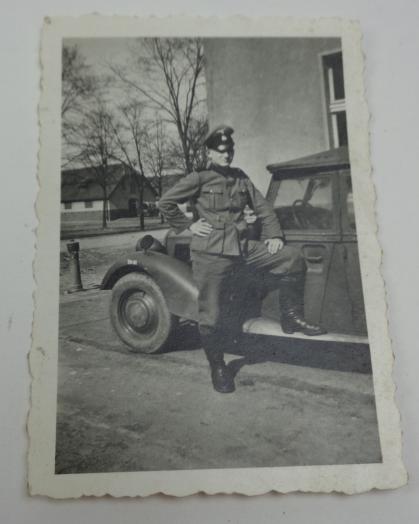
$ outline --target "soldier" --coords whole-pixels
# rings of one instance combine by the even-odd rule
[[[280,293],[281,325],[285,333],[301,332],[311,336],[322,334],[324,330],[318,326],[309,324],[303,316],[305,269],[305,262],[299,251],[291,246],[285,245],[283,233],[274,211],[242,170],[230,167],[234,154],[233,128],[226,126],[219,126],[208,134],[205,140],[210,163],[207,170],[188,174],[163,195],[158,206],[171,226],[179,233],[188,228],[192,233],[191,252],[193,275],[199,291],[199,326],[202,343],[210,366],[213,386],[216,391],[226,393],[234,391],[234,377],[224,361],[224,349],[225,333],[222,328],[223,312],[223,293],[234,269],[243,264],[255,270],[267,271],[278,278]],[[261,241],[249,240],[249,226],[256,218],[261,222]],[[181,211],[177,205],[192,200],[197,217],[191,221]]]

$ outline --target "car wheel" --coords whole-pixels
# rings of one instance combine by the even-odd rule
[[[168,345],[176,323],[176,317],[170,313],[163,294],[160,288],[152,278],[142,273],[131,273],[119,279],[113,288],[110,310],[111,322],[117,334],[128,347],[130,351],[150,354],[159,352],[165,349]]]

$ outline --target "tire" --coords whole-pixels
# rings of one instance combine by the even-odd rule
[[[120,338],[128,347],[129,351],[151,354],[160,352],[167,348],[176,324],[176,317],[170,313],[163,294],[160,288],[152,278],[142,273],[129,273],[116,282],[113,288],[110,309],[110,316],[113,327]]]

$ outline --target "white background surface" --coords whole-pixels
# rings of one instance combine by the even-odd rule
[[[419,523],[419,455],[418,451],[419,421],[419,350],[418,346],[419,316],[419,210],[418,133],[419,111],[419,3],[414,0],[308,0],[210,1],[108,0],[36,1],[2,1],[0,9],[1,61],[0,101],[1,199],[1,282],[0,455],[0,523],[5,523],[164,523],[323,523]],[[29,399],[29,381],[27,359],[30,343],[33,283],[31,267],[34,252],[36,219],[33,204],[37,192],[36,169],[38,143],[37,114],[40,74],[38,63],[39,35],[44,15],[77,15],[92,12],[111,14],[175,14],[226,15],[231,14],[297,16],[340,16],[360,20],[364,35],[367,97],[371,115],[371,149],[377,195],[377,209],[380,241],[384,251],[383,270],[388,292],[390,327],[396,359],[394,376],[398,386],[397,401],[401,414],[404,433],[404,459],[410,475],[409,486],[394,492],[377,492],[356,496],[295,494],[283,496],[269,495],[252,498],[236,496],[197,496],[179,499],[157,496],[146,499],[56,501],[28,497],[26,487],[26,439],[25,425]]]

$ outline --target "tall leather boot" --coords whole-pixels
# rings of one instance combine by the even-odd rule
[[[326,333],[326,331],[320,326],[308,323],[304,317],[304,294],[305,272],[295,273],[283,276],[280,280],[279,291],[280,295],[279,297],[281,313],[281,325],[284,333],[291,334],[295,332],[300,332],[309,336],[314,336]]]
[[[234,379],[232,374],[226,365],[224,359],[224,353],[221,345],[222,343],[219,337],[215,333],[205,334],[201,334],[201,339],[204,350],[211,369],[211,377],[213,386],[216,391],[222,393],[232,393],[235,389]]]

